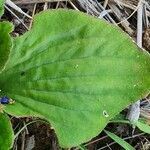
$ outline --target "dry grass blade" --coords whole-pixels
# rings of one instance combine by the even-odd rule
[[[131,15],[126,18],[118,23],[116,24],[120,24],[125,21],[131,18],[137,11],[141,4],[143,0],[139,0],[139,2],[137,6],[133,12],[132,11]]]
[[[32,18],[34,17],[37,5],[38,4],[34,4],[34,6],[32,14]],[[31,20],[29,27],[29,31],[30,30],[32,26],[33,20]]]
[[[105,9],[108,4],[108,0],[105,0],[104,3],[103,7],[104,7]]]
[[[32,17],[28,15],[28,14],[23,11],[22,10],[21,8],[16,5],[10,0],[6,0],[6,2],[5,3],[10,6],[10,7],[14,9],[20,13],[31,19],[32,19]]]
[[[15,0],[14,3],[17,4],[30,4],[39,3],[52,2],[62,2],[67,0]]]
[[[124,28],[126,31],[127,32],[131,35],[135,32],[133,30],[130,26],[130,22],[129,24],[128,20],[126,20],[125,16],[127,15],[123,14],[122,15],[122,10],[119,9],[119,7],[116,7],[118,6],[114,3],[109,3],[108,5],[114,14],[120,22],[120,23]],[[125,21],[120,21],[123,19]]]
[[[110,16],[107,10],[105,10],[105,8],[96,0],[78,0],[79,3],[81,7],[85,10],[86,10],[87,13],[94,16],[99,17],[101,17],[101,13],[105,11],[106,13],[104,17],[103,15],[103,18],[110,22],[115,24],[115,23],[114,19]]]
[[[68,1],[75,10],[79,11],[79,10],[74,4],[71,0],[68,0]]]
[[[10,9],[5,5],[5,7],[13,16],[17,18],[19,22],[21,22],[26,29],[29,30],[29,29],[19,17]]]

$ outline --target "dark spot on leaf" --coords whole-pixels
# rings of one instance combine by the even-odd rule
[[[22,71],[20,75],[23,76],[25,75],[25,71]]]

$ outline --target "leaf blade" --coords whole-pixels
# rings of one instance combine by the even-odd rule
[[[86,141],[95,136],[103,129],[111,118],[132,102],[148,94],[150,80],[148,77],[150,73],[150,65],[149,54],[145,52],[141,52],[130,40],[127,36],[120,32],[117,28],[110,25],[105,22],[74,11],[57,10],[59,11],[48,11],[41,13],[35,17],[34,25],[31,31],[22,36],[15,39],[13,49],[10,55],[10,59],[7,64],[5,69],[0,75],[0,85],[4,85],[1,88],[4,93],[16,101],[15,105],[10,105],[6,107],[5,111],[11,114],[19,116],[37,116],[48,120],[54,127],[58,137],[61,146],[66,147],[76,146]],[[116,107],[116,101],[117,100],[118,104]],[[73,19],[73,23],[69,21]],[[40,27],[44,25],[44,29]],[[106,41],[114,41],[108,43]],[[51,22],[44,20],[51,20]],[[63,21],[63,27],[61,25]]]
[[[9,54],[12,47],[12,40],[9,34],[11,32],[13,28],[11,23],[7,22],[0,22],[0,56],[1,54],[0,63],[0,72],[1,72],[5,65],[7,60],[8,60]]]
[[[5,0],[0,0],[0,17],[3,15],[4,11],[4,4]]]
[[[142,131],[146,133],[150,134],[150,126],[147,124],[140,121],[138,121],[138,123],[137,121],[135,125]]]
[[[1,131],[0,136],[0,144],[1,150],[8,150],[12,147],[14,135],[11,123],[8,116],[6,114],[0,113],[0,127]]]

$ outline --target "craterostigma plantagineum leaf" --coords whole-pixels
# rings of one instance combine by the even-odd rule
[[[12,42],[11,38],[9,34],[13,29],[13,27],[11,23],[7,22],[3,21],[5,22],[0,22],[0,72],[1,72],[5,65],[7,60],[8,60],[9,54],[12,47]]]
[[[59,142],[62,147],[69,147],[76,146],[91,139],[92,138],[102,131],[109,121],[113,117],[130,104],[135,101],[146,96],[150,91],[150,57],[148,53],[138,48],[125,33],[121,32],[118,28],[102,20],[94,18],[80,12],[69,10],[49,10],[35,15],[33,27],[30,31],[21,36],[14,39],[14,45],[11,51],[9,59],[5,68],[0,75],[0,87],[3,92],[4,93],[16,101],[14,105],[8,105],[5,109],[6,112],[12,115],[19,116],[35,116],[43,118],[49,121],[54,128],[58,136]]]

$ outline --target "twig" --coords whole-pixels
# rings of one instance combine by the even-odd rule
[[[65,2],[65,4],[62,2],[60,2],[60,4],[63,8],[67,8],[67,4]]]
[[[17,150],[17,143],[18,137],[14,140],[13,149],[11,150]]]
[[[70,0],[68,0],[68,1],[73,8],[78,11],[80,10],[74,5],[74,3]]]
[[[24,150],[25,148],[25,138],[26,132],[24,130],[21,135],[21,150]]]
[[[28,15],[28,14],[23,11],[21,11],[23,10],[14,3],[10,0],[6,0],[6,2],[5,3],[10,6],[10,7],[14,9],[20,13],[31,19],[32,19],[32,17]]]
[[[105,16],[104,15],[104,19],[110,22],[115,24],[115,21],[113,19],[101,4],[97,2],[99,1],[96,0],[78,0],[79,3],[81,7],[87,11],[87,13],[88,13],[95,16],[99,17],[101,12],[105,11],[106,12],[107,12]]]
[[[10,10],[5,4],[5,8],[15,17],[20,21],[27,30],[29,30],[29,29],[19,17],[12,11],[11,12],[11,8]]]
[[[123,16],[121,11],[120,10],[116,5],[117,4],[111,3],[108,4],[111,9],[114,13],[114,14],[117,18],[119,21],[123,19],[121,18],[124,18],[124,16]],[[130,22],[129,24],[128,20],[123,20],[125,21],[121,22],[122,27],[124,27],[127,32],[131,35],[135,32],[133,30],[130,26]]]
[[[125,21],[129,19],[136,13],[140,6],[143,0],[140,0],[137,6],[133,12],[132,12],[130,16],[129,16],[123,20],[117,23],[118,24],[120,24]]]
[[[37,4],[35,2],[32,14],[32,18],[34,17],[36,9]],[[30,30],[32,26],[33,20],[31,20],[29,27],[29,31]]]
[[[56,8],[57,10],[60,4],[60,0],[59,2],[57,2],[55,10]]]
[[[103,7],[106,8],[108,3],[108,0],[105,0],[104,3]]]
[[[125,1],[121,0],[114,0],[117,4],[121,4],[120,5],[130,9],[133,10],[134,10],[138,7],[134,4],[128,3],[131,1],[127,1],[123,0]],[[147,9],[150,9],[150,7],[148,3],[149,2],[143,1],[143,4],[146,5]],[[147,17],[148,15],[150,18],[150,14],[149,10],[146,10]]]
[[[143,12],[143,4],[141,1],[141,3],[138,10],[137,15],[137,44],[141,49],[142,47],[142,37],[143,23],[143,18],[142,20]]]
[[[48,2],[45,2],[44,5],[43,10],[47,10],[48,8]]]
[[[102,137],[101,137],[97,139],[86,144],[83,145],[86,146],[87,146],[95,143],[104,139],[108,137],[107,135]],[[79,150],[79,148],[75,148],[74,150]]]
[[[65,0],[20,0],[13,2],[16,4],[30,4],[39,3],[52,2],[58,2],[67,1]]]
[[[147,112],[143,110],[141,110],[140,113],[141,116],[149,120],[150,120],[150,113]]]
[[[129,1],[121,0],[114,0],[116,3],[122,5],[120,6],[124,6],[131,9],[131,10],[135,10],[137,6],[130,3],[127,2]]]
[[[146,5],[147,4],[143,4],[143,11],[144,17],[143,17],[145,28],[148,28],[149,22],[147,12],[146,8],[147,10]]]
[[[101,137],[97,139],[86,144],[83,146],[87,146],[95,143],[104,139],[108,137],[107,135],[102,137]]]

